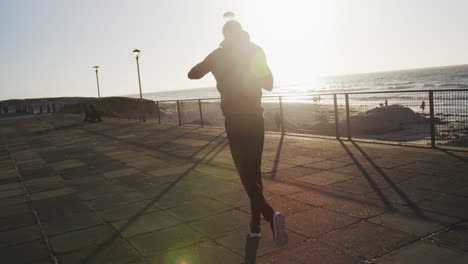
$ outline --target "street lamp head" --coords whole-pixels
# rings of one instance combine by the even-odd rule
[[[97,72],[99,67],[100,66],[94,66],[93,68],[95,72]]]
[[[136,49],[132,51],[134,52],[133,53],[136,58],[139,58],[139,56],[141,52],[140,50]]]

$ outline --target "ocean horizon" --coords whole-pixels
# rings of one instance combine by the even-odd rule
[[[463,65],[457,65],[415,69],[400,70],[380,72],[363,73],[320,77],[313,81],[300,83],[275,85],[273,92],[263,91],[263,96],[291,96],[312,93],[356,92],[375,91],[407,91],[411,90],[450,89],[468,88],[468,64]],[[185,89],[143,93],[143,97],[147,99],[160,101],[169,100],[181,100],[211,98],[218,98],[219,94],[215,86],[210,87],[193,88]],[[122,96],[139,98],[139,94],[131,94]]]

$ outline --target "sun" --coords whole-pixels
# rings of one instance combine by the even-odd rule
[[[298,82],[313,79],[318,75],[328,74],[323,70],[327,68],[327,44],[331,39],[331,35],[333,31],[333,26],[336,20],[336,10],[335,1],[294,0],[284,1],[259,0],[249,2],[243,23],[251,34],[252,40],[264,48],[267,55],[269,65],[278,78],[287,82]]]

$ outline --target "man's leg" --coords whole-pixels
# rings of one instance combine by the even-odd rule
[[[260,213],[263,215],[266,221],[271,222],[275,211],[271,207],[264,199],[261,180],[261,172],[260,170],[264,136],[263,119],[261,116],[254,116],[246,115],[242,116],[226,117],[226,130],[233,159],[245,189],[251,201],[252,215],[252,225],[260,225]]]

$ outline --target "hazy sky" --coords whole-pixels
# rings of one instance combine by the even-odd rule
[[[321,0],[153,0],[149,1],[127,0],[81,0],[77,1],[49,0],[0,0],[0,60],[0,99],[69,96],[97,96],[95,75],[91,66],[100,65],[101,96],[109,96],[139,93],[135,59],[131,53],[136,47],[142,51],[140,61],[143,92],[150,92],[208,86],[216,84],[211,76],[200,81],[189,81],[186,76],[189,69],[217,47],[222,40],[221,30],[223,23],[222,15],[226,10],[235,12],[237,18],[251,35],[252,40],[264,48],[277,83],[287,84],[308,81],[316,76],[459,64],[468,64],[468,0]]]

